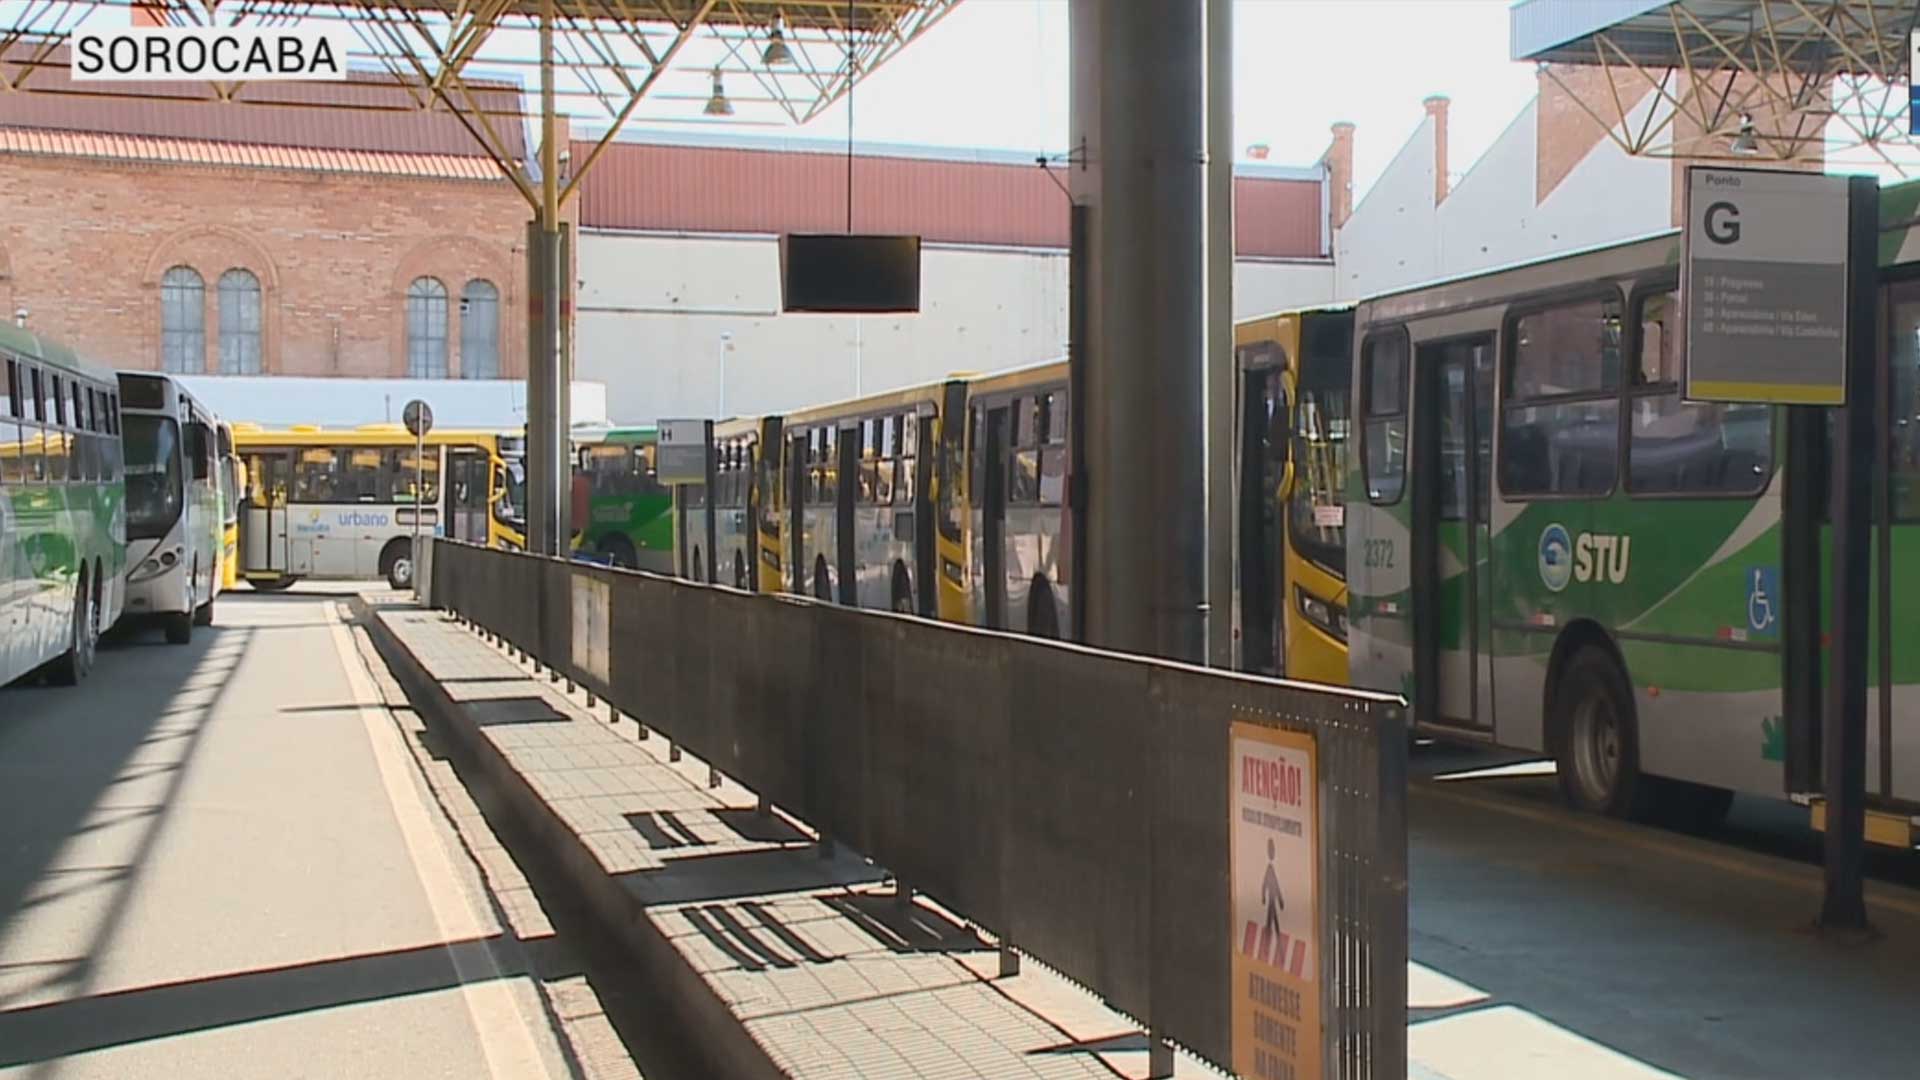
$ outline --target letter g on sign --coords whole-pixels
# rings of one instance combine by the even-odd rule
[[[1717,244],[1728,245],[1739,242],[1741,232],[1738,207],[1730,203],[1722,201],[1710,204],[1706,209],[1704,215],[1704,230],[1708,239]]]

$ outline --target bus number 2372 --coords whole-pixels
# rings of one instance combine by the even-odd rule
[[[1390,539],[1367,539],[1365,543],[1364,557],[1366,567],[1376,569],[1391,568],[1395,563],[1394,541]]]

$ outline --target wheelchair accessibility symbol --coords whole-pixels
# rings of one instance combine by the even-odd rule
[[[1774,567],[1753,567],[1748,570],[1747,620],[1749,633],[1756,635],[1771,635],[1777,633],[1779,621],[1777,602],[1779,597],[1778,570]]]

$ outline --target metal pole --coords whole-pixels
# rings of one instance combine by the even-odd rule
[[[727,358],[732,336],[730,332],[721,332],[718,372],[718,400],[715,415],[715,419],[725,419],[727,415],[726,397],[727,381]]]
[[[1233,336],[1234,217],[1232,63],[1232,0],[1208,0],[1206,15],[1207,240],[1206,259],[1207,311],[1205,373],[1205,402],[1207,518],[1207,663],[1226,668],[1232,664],[1234,533],[1232,454],[1234,439],[1235,362]]]
[[[554,97],[553,0],[542,0],[539,13],[541,131],[540,204],[528,233],[529,338],[528,343],[528,550],[547,555],[565,554],[568,544],[565,507],[567,494],[566,431],[563,425],[567,376],[562,349],[562,242],[559,209],[557,122]]]
[[[1087,558],[1083,576],[1089,644],[1195,662],[1205,659],[1206,543],[1204,530],[1192,526],[1207,517],[1204,406],[1205,311],[1204,12],[1199,4],[1146,4],[1122,0],[1072,0],[1072,145],[1084,150],[1085,164],[1072,170],[1074,200],[1089,206],[1089,338],[1086,356]]]
[[[1820,919],[1822,928],[1855,931],[1867,929],[1863,889],[1867,661],[1871,539],[1870,502],[1874,469],[1873,400],[1877,359],[1877,298],[1878,182],[1872,177],[1850,177],[1846,403],[1839,411],[1832,465],[1833,574],[1831,679],[1823,740],[1825,892]]]
[[[423,505],[424,485],[423,481],[424,451],[424,426],[420,426],[420,430],[416,434],[416,485],[414,491],[414,507],[412,531],[411,564],[410,572],[415,593],[419,594],[418,575],[420,571],[420,523],[424,509]]]

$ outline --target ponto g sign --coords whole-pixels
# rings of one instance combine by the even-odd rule
[[[212,80],[279,81],[345,81],[350,34],[346,27],[141,27],[73,33],[69,77],[76,81],[203,81]]]

